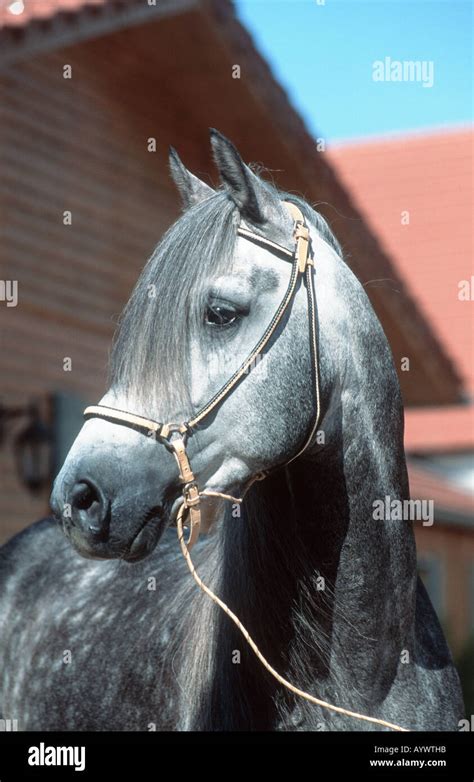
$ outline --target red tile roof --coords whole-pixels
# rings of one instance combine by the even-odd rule
[[[71,12],[75,12],[85,6],[98,6],[106,4],[109,0],[0,0],[0,27],[22,27],[34,19],[43,20],[50,18],[60,11]]]
[[[414,408],[405,410],[405,447],[414,451],[449,451],[470,450],[474,449],[474,414],[472,405],[463,407],[439,408],[430,408],[422,409]]]
[[[330,160],[395,262],[401,275],[406,281],[421,311],[427,318],[432,328],[455,362],[470,395],[474,395],[474,372],[472,314],[473,302],[458,298],[460,281],[470,281],[473,273],[473,235],[472,230],[473,180],[472,175],[474,134],[471,128],[382,139],[331,147],[329,154]],[[474,447],[473,416],[472,407],[455,410],[421,411],[414,410],[407,413],[406,446],[416,448],[458,448]],[[409,224],[403,225],[402,212],[409,212]]]
[[[330,151],[330,157],[395,261],[399,270],[407,281],[419,305],[457,363],[470,389],[474,391],[473,339],[472,332],[472,302],[458,300],[458,285],[461,280],[470,280],[472,274],[473,240],[472,226],[473,184],[473,148],[474,134],[471,129],[415,135],[334,147]],[[405,210],[409,212],[409,225],[402,225],[401,215]]]

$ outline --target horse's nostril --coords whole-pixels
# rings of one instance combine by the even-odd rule
[[[87,536],[91,535],[97,540],[101,539],[103,540],[107,539],[110,522],[110,505],[103,493],[90,479],[78,481],[73,487],[69,497],[70,505],[72,509],[72,525],[83,532]]]
[[[91,484],[87,482],[81,482],[76,484],[71,493],[71,505],[78,510],[89,510],[95,502],[100,503],[100,497],[96,488]]]

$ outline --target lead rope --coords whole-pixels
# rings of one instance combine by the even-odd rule
[[[248,631],[236,615],[225,602],[220,599],[201,579],[195,567],[185,540],[183,528],[183,517],[188,509],[184,500],[178,510],[176,519],[177,533],[181,551],[192,576],[199,588],[217,605],[225,612],[238,628],[253,651],[262,664],[276,680],[286,688],[295,694],[314,704],[344,715],[402,732],[409,732],[408,729],[387,721],[348,710],[317,698],[294,685],[283,677],[274,669],[263,655]],[[200,495],[218,497],[236,503],[242,503],[241,499],[215,491],[203,490]]]

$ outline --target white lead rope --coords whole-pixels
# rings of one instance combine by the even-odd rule
[[[314,704],[344,715],[376,724],[396,731],[409,732],[407,729],[396,724],[339,707],[317,698],[293,685],[276,671],[265,658],[245,627],[225,602],[220,599],[200,578],[192,561],[190,553],[185,540],[183,528],[183,518],[187,510],[186,504],[183,502],[179,508],[176,519],[177,531],[182,554],[195,581],[201,590],[217,605],[225,612],[238,628],[260,661],[275,679],[290,691]],[[203,490],[200,495],[218,497],[241,504],[241,499],[225,494],[208,490]]]

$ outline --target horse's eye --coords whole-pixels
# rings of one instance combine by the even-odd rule
[[[237,321],[239,316],[237,311],[230,305],[225,303],[218,303],[217,302],[208,304],[205,316],[205,323],[210,326],[217,327],[229,326]]]

